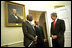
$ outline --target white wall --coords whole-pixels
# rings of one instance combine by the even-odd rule
[[[5,2],[2,1],[1,4],[1,45],[5,45],[12,44],[16,43],[21,42],[23,41],[23,37],[22,28],[20,27],[5,27]]]
[[[18,42],[22,42],[23,41],[23,37],[22,28],[20,27],[5,27],[5,4],[4,3],[6,2],[2,1],[1,2],[1,45],[9,44]],[[47,14],[48,19],[50,19],[50,16],[48,16],[49,13],[48,12],[52,10],[53,10],[55,5],[65,5],[66,6],[71,4],[71,2],[69,1],[13,1],[11,2],[21,3],[19,4],[24,4],[25,6],[26,15],[29,13],[28,10],[33,10],[46,11],[47,12],[46,16]],[[49,22],[49,20],[46,21],[48,22],[47,25]],[[49,30],[49,29],[48,28],[48,30]],[[51,46],[51,45],[50,44],[50,46]]]
[[[71,6],[67,6],[65,7],[64,7],[56,9],[56,11],[58,15],[59,18],[64,20],[65,21],[65,25],[66,29],[64,34],[65,40],[65,47],[71,47]]]

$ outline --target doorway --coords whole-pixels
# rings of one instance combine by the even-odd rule
[[[33,10],[29,10],[29,14],[31,14],[33,18],[33,20],[39,20],[40,27],[41,25],[43,27],[44,37],[46,39],[48,39],[47,31],[46,27],[46,23],[45,18],[46,11],[39,11]]]

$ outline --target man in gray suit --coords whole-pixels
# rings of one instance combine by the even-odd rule
[[[33,18],[32,17],[31,15],[27,15],[27,21],[26,21],[22,23],[23,34],[24,34],[24,45],[25,47],[35,47],[35,43],[37,41],[37,37],[36,36],[35,30],[33,29],[33,26],[31,25],[31,22]],[[31,43],[32,43],[32,44]],[[30,44],[31,44],[31,45]]]

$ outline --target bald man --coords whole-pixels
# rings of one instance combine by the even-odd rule
[[[27,21],[23,22],[22,24],[22,28],[24,36],[24,46],[27,47],[35,47],[35,43],[37,39],[35,31],[33,28],[32,23],[31,23],[33,19],[32,16],[33,15],[27,15]]]
[[[34,25],[36,32],[37,37],[38,35],[36,47],[45,47],[44,44],[44,42],[47,42],[47,39],[44,38],[44,35],[42,26],[39,25],[39,20],[35,20],[35,27]]]
[[[12,9],[12,14],[8,16],[8,23],[22,23],[22,19],[20,17],[16,15],[16,9]]]

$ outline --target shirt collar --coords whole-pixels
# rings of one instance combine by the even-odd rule
[[[55,21],[56,23],[57,19],[57,17]]]
[[[39,25],[36,25],[36,27],[39,27]]]
[[[31,21],[27,20],[30,24],[31,24]]]
[[[38,26],[37,24],[36,26]]]
[[[15,16],[16,16],[16,14],[12,14]]]

